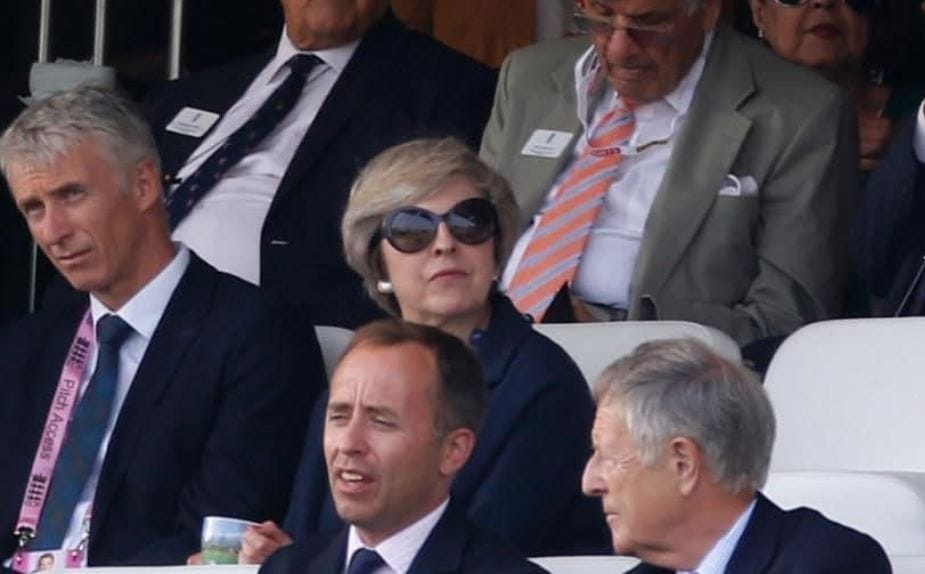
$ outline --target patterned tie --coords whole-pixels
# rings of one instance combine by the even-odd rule
[[[355,552],[351,559],[347,570],[347,574],[372,574],[377,569],[385,565],[384,561],[378,553],[370,549],[362,548]]]
[[[264,138],[270,134],[289,113],[298,101],[304,87],[308,75],[315,66],[323,62],[316,55],[300,54],[292,57],[287,63],[290,68],[290,74],[277,88],[250,119],[229,137],[201,166],[168,195],[166,203],[170,219],[171,228],[175,229],[188,214],[196,203],[219,181],[225,172],[250,153]]]
[[[77,405],[58,458],[53,475],[49,493],[38,524],[37,535],[31,547],[36,550],[60,549],[73,513],[95,462],[109,422],[118,381],[119,359],[119,350],[122,344],[133,331],[131,327],[116,315],[107,315],[99,320],[97,327],[97,341],[99,349],[96,369],[82,397]]]
[[[531,314],[537,322],[541,321],[556,293],[573,278],[593,224],[615,175],[616,169],[622,157],[616,146],[626,143],[632,134],[635,126],[632,109],[619,103],[616,108],[607,113],[593,130],[585,147],[564,175],[558,193],[548,201],[508,288],[508,294],[521,312]]]

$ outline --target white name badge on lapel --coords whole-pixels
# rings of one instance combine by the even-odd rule
[[[171,121],[165,128],[168,131],[194,137],[201,137],[213,126],[220,116],[216,113],[189,107],[184,107]]]
[[[566,148],[572,139],[572,133],[563,131],[553,130],[537,129],[533,133],[521,151],[521,155],[548,158],[558,158]]]

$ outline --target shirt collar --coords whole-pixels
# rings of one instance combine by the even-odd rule
[[[757,499],[753,499],[731,527],[713,546],[701,561],[697,568],[692,571],[678,571],[678,574],[719,574],[723,574],[734,551],[750,519],[756,505]]]
[[[578,117],[586,133],[593,117],[595,100],[615,103],[619,97],[604,77],[599,74],[600,66],[598,57],[593,45],[578,59],[574,68]],[[685,115],[689,108],[696,88],[702,75],[707,56],[716,31],[711,31],[706,34],[701,51],[689,70],[675,89],[660,100],[636,107],[636,116],[646,115],[647,109],[661,102],[671,105],[678,115]],[[604,82],[604,87],[598,84]]]
[[[376,551],[391,570],[397,574],[406,574],[419,551],[447,508],[449,497],[444,502],[432,511],[412,524],[383,541],[374,548],[369,549]],[[349,526],[345,569],[354,553],[361,548],[369,548],[360,538],[354,525]]]
[[[274,70],[268,81],[274,79],[284,66],[296,54],[313,54],[320,58],[328,67],[333,69],[339,75],[347,65],[359,43],[359,39],[349,43],[329,49],[312,51],[303,51],[294,46],[286,33],[284,25],[275,56],[268,66]]]
[[[160,272],[118,310],[110,310],[101,301],[91,294],[90,299],[90,308],[94,326],[96,326],[99,319],[108,314],[116,314],[122,319],[147,341],[151,339],[173,293],[185,272],[190,260],[190,252],[184,245],[176,243],[177,253],[168,265],[163,268]]]

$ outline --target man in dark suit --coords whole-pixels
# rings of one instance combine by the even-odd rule
[[[680,572],[758,574],[847,572],[888,573],[892,571],[883,549],[871,537],[829,520],[806,507],[784,512],[758,492],[766,480],[775,430],[773,411],[762,386],[753,373],[717,355],[701,343],[688,339],[645,343],[628,356],[615,362],[601,375],[595,392],[598,408],[592,434],[594,452],[585,469],[582,486],[586,494],[601,497],[615,552],[640,558],[644,563],[631,570],[632,574]]]
[[[198,546],[202,518],[209,514],[251,519],[284,514],[308,408],[308,395],[319,386],[323,372],[315,340],[313,354],[302,356],[298,381],[257,289],[208,265],[183,245],[171,242],[163,201],[158,156],[149,129],[127,100],[100,88],[81,88],[56,95],[26,110],[0,138],[0,165],[33,238],[73,289],[55,300],[52,306],[11,326],[0,337],[0,433],[11,438],[0,445],[0,478],[0,561],[10,557],[19,541],[27,552],[76,550],[80,565],[181,564]],[[12,567],[24,567],[17,552]]]
[[[456,135],[477,146],[490,109],[496,73],[421,34],[407,30],[388,10],[388,0],[282,0],[286,24],[276,52],[202,73],[174,82],[153,98],[150,114],[167,173],[172,179],[188,180],[268,100],[272,92],[291,78],[298,57],[316,57],[289,112],[239,159],[235,158],[185,217],[178,216],[173,237],[183,240],[215,266],[260,285],[274,305],[282,307],[294,325],[327,324],[354,328],[382,314],[364,292],[359,279],[344,261],[338,228],[351,184],[359,169],[378,152],[401,141],[424,135]],[[168,193],[183,194],[182,181]]]
[[[921,223],[925,217],[925,111],[920,107],[914,118],[902,127],[890,149],[868,181],[864,201],[859,213],[854,235],[854,254],[860,278],[872,298],[872,311],[875,316],[925,316],[925,227]]]
[[[350,574],[381,572],[407,572],[411,574],[544,572],[489,534],[469,524],[449,496],[452,479],[469,457],[485,413],[486,392],[480,363],[462,341],[433,327],[390,320],[373,323],[359,330],[332,377],[330,395],[324,415],[324,451],[330,487],[338,515],[348,524],[332,537],[307,538],[274,552],[260,570],[264,574],[343,572]]]

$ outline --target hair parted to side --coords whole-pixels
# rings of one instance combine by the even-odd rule
[[[691,339],[669,339],[644,343],[627,356],[611,364],[601,375],[595,385],[594,395],[599,407],[616,401],[623,410],[628,431],[638,447],[640,459],[644,465],[652,465],[662,456],[669,441],[682,435],[696,442],[703,452],[707,469],[711,476],[735,493],[759,490],[766,482],[775,433],[775,421],[772,407],[761,383],[751,371],[718,355],[701,342]]]
[[[356,348],[369,345],[390,347],[405,344],[418,344],[426,349],[434,356],[437,367],[437,390],[436,429],[439,436],[458,428],[467,428],[477,434],[481,427],[487,406],[487,391],[481,364],[470,348],[461,340],[437,328],[395,319],[385,319],[370,323],[357,330],[341,360]]]
[[[483,162],[465,144],[453,138],[438,139],[418,139],[394,146],[380,153],[367,164],[353,184],[341,229],[347,263],[362,276],[368,293],[383,309],[395,315],[400,313],[395,295],[381,293],[376,288],[377,282],[386,278],[381,264],[379,244],[373,241],[385,216],[394,209],[416,203],[437,193],[449,179],[460,176],[466,178],[494,207],[498,216],[498,236],[494,239],[495,260],[499,270],[509,254],[517,237],[518,208],[511,189],[506,180]]]
[[[160,173],[160,160],[151,131],[135,104],[116,92],[106,88],[88,85],[56,93],[31,105],[18,116],[0,137],[0,169],[6,177],[13,165],[40,167],[48,166],[89,138],[93,138],[116,167],[124,173],[143,159],[150,159]]]

